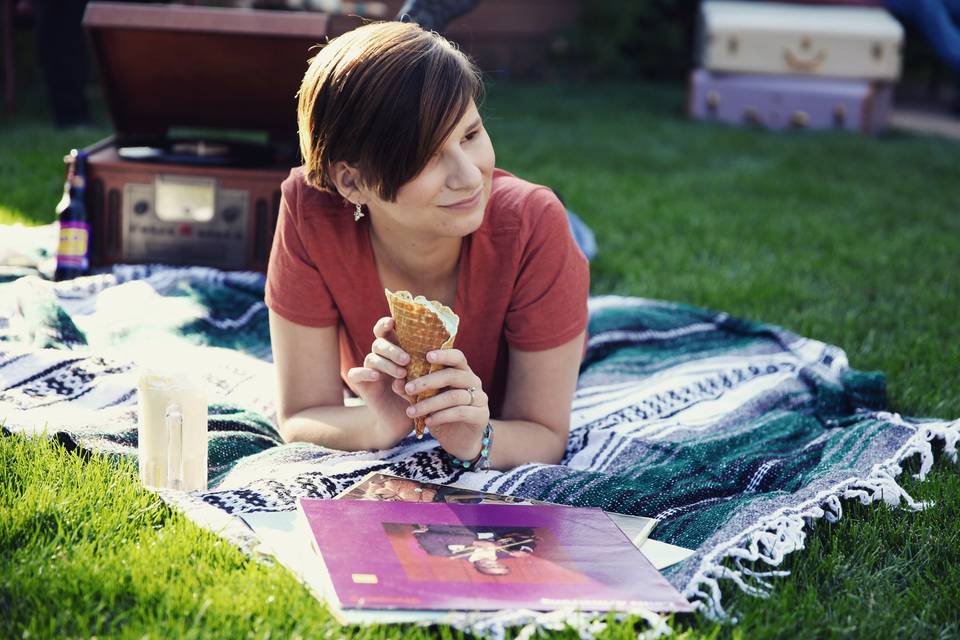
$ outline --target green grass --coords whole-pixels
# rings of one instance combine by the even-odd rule
[[[17,113],[13,116],[0,115],[0,224],[22,223],[33,224],[53,222],[56,218],[54,209],[62,195],[65,172],[63,157],[73,148],[81,148],[111,134],[108,118],[101,107],[101,102],[96,100],[97,127],[90,129],[60,131],[53,128],[43,94],[33,86],[28,91],[18,93]]]
[[[532,86],[492,85],[485,113],[501,166],[530,180],[551,185],[595,229],[602,252],[592,265],[593,293],[619,293],[683,301],[773,323],[845,347],[854,368],[887,371],[892,408],[908,415],[960,418],[960,334],[956,322],[960,296],[960,144],[894,133],[877,138],[810,134],[775,135],[687,123],[681,116],[683,96],[679,89],[610,84],[601,86]],[[172,511],[138,486],[133,468],[118,468],[99,456],[78,457],[47,441],[0,438],[0,632],[0,637],[431,637],[459,637],[447,629],[421,631],[407,627],[340,629],[283,568],[256,563]],[[939,638],[960,637],[960,475],[954,465],[941,462],[923,484],[903,475],[901,481],[914,498],[936,501],[936,507],[919,514],[849,503],[839,524],[820,523],[809,533],[806,550],[787,557],[791,577],[775,580],[776,589],[766,601],[725,589],[726,605],[741,618],[739,626],[718,626],[694,615],[673,622],[683,637],[790,638],[798,636]],[[102,129],[65,135],[48,129],[42,102],[35,95],[29,108],[0,126],[0,221],[49,222],[62,185],[61,156],[72,146],[87,144],[110,132],[104,116]],[[614,625],[604,638],[636,637],[632,623]]]

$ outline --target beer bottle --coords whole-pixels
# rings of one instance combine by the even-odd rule
[[[59,239],[54,279],[58,281],[69,279],[86,274],[89,268],[89,244],[90,228],[85,201],[86,179],[86,165],[87,155],[85,151],[74,149],[63,159],[67,165],[67,174],[63,196],[56,208],[59,224]]]

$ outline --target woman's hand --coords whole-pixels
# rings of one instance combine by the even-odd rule
[[[439,349],[427,353],[428,362],[442,365],[447,367],[406,383],[405,392],[412,396],[429,389],[435,389],[439,393],[408,408],[406,414],[409,419],[422,415],[427,416],[426,424],[433,436],[448,453],[462,460],[472,460],[480,453],[482,433],[490,419],[489,398],[482,388],[482,382],[469,366],[462,351],[455,349]]]
[[[405,367],[410,361],[409,356],[398,346],[394,330],[394,321],[390,316],[378,319],[373,330],[375,338],[362,366],[349,369],[347,376],[348,383],[377,418],[378,438],[381,449],[391,448],[413,430],[413,420],[404,413],[409,403],[402,394],[407,371]]]

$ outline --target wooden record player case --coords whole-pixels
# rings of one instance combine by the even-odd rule
[[[265,270],[280,205],[280,184],[299,159],[296,142],[296,93],[313,46],[359,25],[359,18],[308,12],[283,12],[168,5],[137,5],[109,2],[90,2],[84,17],[116,134],[88,148],[86,201],[90,227],[90,264],[94,267],[122,263],[163,263],[201,265],[227,269]],[[240,166],[203,159],[202,164],[122,159],[120,148],[168,144],[171,127],[180,130],[252,131],[264,134],[263,158]]]

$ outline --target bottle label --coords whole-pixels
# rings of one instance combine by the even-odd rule
[[[85,271],[88,267],[89,225],[84,222],[64,222],[60,223],[57,257],[58,265],[78,268]]]

